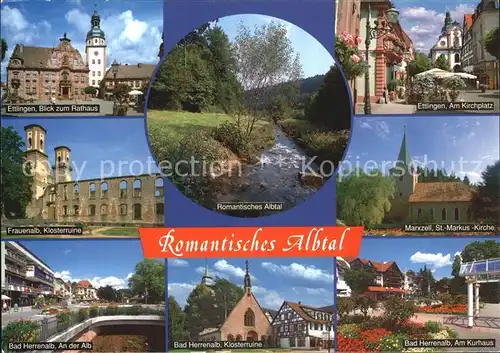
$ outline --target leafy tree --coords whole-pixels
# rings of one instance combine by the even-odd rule
[[[470,180],[467,175],[465,175],[463,181],[463,183],[470,186],[471,185]]]
[[[374,273],[363,268],[353,268],[345,270],[344,275],[344,280],[349,287],[353,293],[362,294],[366,292],[368,287],[373,284],[376,277],[375,273]]]
[[[409,77],[412,77],[422,72],[428,71],[428,70],[432,69],[433,66],[431,61],[428,57],[428,56],[420,52],[416,52],[415,57],[415,59],[411,60],[408,64],[407,68],[407,72]]]
[[[356,297],[355,302],[356,306],[362,313],[366,318],[370,309],[375,309],[377,305],[377,303],[373,298],[363,295]]]
[[[4,215],[8,218],[24,218],[26,215],[26,209],[33,196],[32,185],[33,178],[31,174],[31,167],[25,164],[25,160],[24,143],[22,137],[11,127],[1,127],[1,135],[0,158],[1,162],[0,201],[0,215]]]
[[[473,205],[474,214],[477,219],[487,221],[500,222],[500,200],[499,196],[500,190],[500,160],[491,165],[487,166],[481,175],[482,179],[477,188],[478,192]]]
[[[165,292],[165,266],[164,262],[146,259],[136,264],[134,274],[129,279],[129,286],[132,292],[137,295],[143,295],[148,299],[148,303],[152,302],[157,303],[164,300]]]
[[[346,130],[350,130],[351,126],[351,105],[348,91],[349,89],[345,81],[342,77],[337,66],[332,66],[325,76],[324,81],[308,109],[306,117],[308,120],[326,127],[333,131]]]
[[[2,62],[5,58],[8,48],[7,41],[3,38],[1,38],[1,42],[0,46],[1,52],[1,60]]]
[[[274,95],[279,94],[278,85],[283,83],[298,84],[302,74],[302,70],[299,58],[294,52],[291,42],[287,36],[287,30],[285,26],[272,22],[256,28],[252,31],[241,23],[233,44],[235,58],[238,77],[243,88],[246,92],[242,106],[236,114],[236,123],[245,140],[250,138],[256,123],[263,116],[260,112],[263,107],[267,107]],[[247,119],[241,119],[244,115]]]
[[[244,290],[240,287],[232,283],[225,279],[217,278],[212,286],[213,296],[215,303],[215,309],[214,314],[215,322],[219,325],[223,323],[229,313],[233,310],[236,305],[244,295]]]
[[[347,316],[352,312],[355,310],[355,303],[353,299],[351,298],[338,298],[337,301],[337,312],[340,318],[346,317]]]
[[[400,328],[406,324],[415,314],[416,310],[416,307],[413,301],[408,301],[402,298],[396,296],[392,296],[383,303],[384,309],[384,318],[394,326],[394,328]],[[393,331],[399,331],[398,329]]]
[[[173,346],[173,342],[178,341],[189,340],[189,334],[186,330],[186,314],[182,310],[180,306],[173,296],[168,296],[168,340],[171,349]]]
[[[106,285],[108,286],[98,288],[97,291],[97,296],[101,299],[112,302],[117,301],[118,297],[118,294],[116,289],[109,285]]]
[[[440,55],[436,60],[434,63],[434,67],[442,70],[449,71],[451,70],[450,65],[448,61],[444,55]]]
[[[484,47],[488,53],[495,57],[498,60],[500,60],[500,27],[496,27],[496,28],[488,32],[484,40]]]
[[[187,298],[185,310],[186,316],[186,330],[188,331],[190,340],[197,340],[199,333],[203,331],[206,328],[213,327],[217,327],[217,325],[212,325],[217,321],[215,315],[216,308],[214,308],[214,300],[212,291],[208,286],[201,284],[194,288]]]
[[[445,168],[429,169],[426,165],[425,167],[417,166],[416,171],[418,175],[418,182],[453,182],[460,181],[460,179],[454,172],[448,173]]]
[[[424,268],[421,268],[418,273],[416,277],[416,283],[419,289],[419,292],[424,296],[429,296],[431,293],[431,288],[434,284],[435,283],[435,279],[433,275],[431,270],[427,269],[426,265]]]
[[[92,86],[88,86],[84,88],[84,92],[87,94],[94,95],[97,93],[97,88],[96,88]]]
[[[394,196],[395,190],[394,180],[381,174],[380,172],[376,171],[371,172],[370,175],[358,169],[357,171],[337,182],[337,210],[339,217],[345,224],[354,225],[367,225],[380,224],[383,220],[386,214],[390,211],[391,205],[391,200]]]

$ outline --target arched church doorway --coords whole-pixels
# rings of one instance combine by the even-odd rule
[[[247,341],[251,342],[256,341],[258,341],[258,334],[254,331],[249,331],[247,334]]]
[[[462,68],[461,65],[458,64],[453,67],[453,72],[462,72]]]

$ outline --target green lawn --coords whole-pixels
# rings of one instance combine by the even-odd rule
[[[117,227],[115,228],[111,228],[100,231],[95,235],[121,236],[139,237],[139,233],[137,228],[133,227]]]

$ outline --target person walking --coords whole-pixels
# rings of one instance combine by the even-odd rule
[[[6,301],[3,301],[2,310],[4,312],[8,311],[7,310],[7,305]]]
[[[479,90],[480,88],[480,84],[479,80],[476,80],[476,89]]]

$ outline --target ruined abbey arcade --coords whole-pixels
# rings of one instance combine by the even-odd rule
[[[80,180],[75,181],[72,177],[71,149],[66,146],[59,146],[54,148],[55,156],[54,165],[50,165],[49,158],[45,151],[45,144],[47,132],[41,125],[32,124],[25,127],[26,145],[26,163],[33,177],[33,196],[26,212],[29,218],[40,219],[62,224],[73,224],[83,222],[93,225],[140,226],[149,226],[164,225],[164,181],[160,174],[134,175],[98,179]]]

